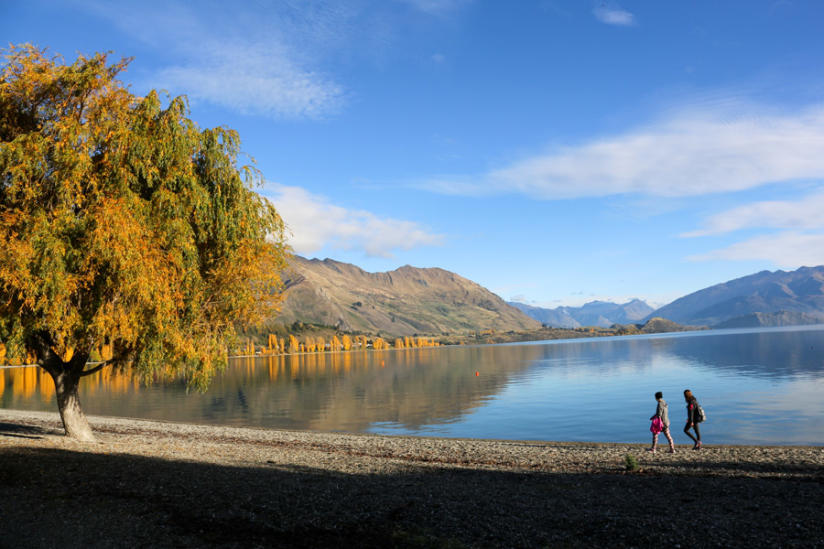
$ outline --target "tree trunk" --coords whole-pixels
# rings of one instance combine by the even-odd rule
[[[81,408],[78,396],[78,389],[80,377],[79,373],[64,370],[56,373],[50,372],[54,381],[58,406],[66,435],[77,440],[88,442],[94,442],[95,438],[86,417]]]

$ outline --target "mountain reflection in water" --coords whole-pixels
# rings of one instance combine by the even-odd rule
[[[676,442],[688,442],[680,432],[684,418],[682,390],[691,387],[711,416],[703,430],[707,443],[761,443],[824,444],[824,352],[824,326],[788,329],[715,331],[649,336],[496,345],[329,353],[233,359],[206,393],[187,392],[183,381],[141,386],[131,375],[106,369],[81,381],[80,398],[88,414],[276,428],[518,439],[617,441],[647,441],[649,417],[654,410],[653,392],[663,390],[668,401]],[[52,381],[38,368],[0,368],[0,407],[56,411]]]
[[[413,430],[427,424],[452,421],[483,403],[485,399],[499,391],[513,373],[528,367],[540,352],[539,348],[527,347],[513,350],[495,346],[458,347],[444,353],[440,347],[377,352],[358,351],[232,359],[226,371],[216,377],[206,393],[188,392],[182,382],[158,383],[147,387],[139,384],[136,377],[127,373],[105,370],[81,380],[80,396],[84,408],[89,414],[297,429],[366,431],[374,422],[394,422]],[[55,411],[53,382],[40,368],[8,368],[0,371],[0,402],[4,408]]]

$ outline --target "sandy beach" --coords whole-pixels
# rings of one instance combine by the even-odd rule
[[[387,547],[649,547],[658,546],[685,547],[824,547],[824,447],[705,446],[700,452],[680,444],[675,454],[646,452],[644,444],[623,444],[447,439],[251,429],[97,417],[89,418],[99,441],[83,444],[63,437],[58,414],[0,410],[0,547],[311,547],[334,546]],[[637,457],[640,470],[626,470],[625,455]]]

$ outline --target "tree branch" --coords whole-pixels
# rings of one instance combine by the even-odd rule
[[[100,363],[96,366],[89,370],[82,371],[80,374],[80,377],[84,377],[90,375],[91,375],[99,371],[106,366],[110,364],[109,362],[105,361]]]

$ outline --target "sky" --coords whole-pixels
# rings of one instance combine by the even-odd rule
[[[134,58],[120,78],[141,96],[154,89],[189,98],[192,119],[202,127],[227,126],[239,131],[246,162],[254,161],[266,180],[258,192],[271,199],[289,227],[291,245],[299,255],[350,262],[374,273],[407,265],[444,268],[477,282],[504,298],[541,306],[578,305],[597,299],[621,302],[637,297],[659,306],[698,289],[764,270],[788,269],[824,264],[824,3],[814,0],[692,1],[688,2],[553,0],[260,0],[241,2],[0,0],[0,45],[32,43],[72,62],[77,56],[110,50],[112,59]]]

